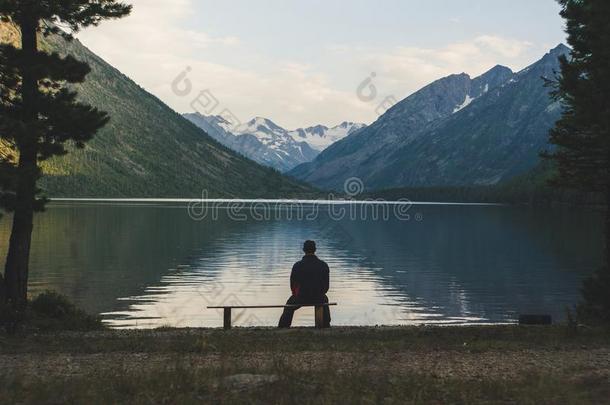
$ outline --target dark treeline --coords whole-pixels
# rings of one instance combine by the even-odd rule
[[[601,207],[605,205],[605,199],[603,193],[579,190],[575,188],[563,188],[552,186],[549,181],[557,174],[556,164],[548,161],[542,161],[538,166],[528,172],[495,185],[481,186],[411,187],[375,191],[368,193],[367,198],[380,198],[388,200],[408,199],[412,201],[424,201],[470,203],[494,203],[518,205],[527,205],[545,207],[556,206],[597,206]]]
[[[603,206],[604,202],[603,195],[583,192],[555,189],[547,187],[539,187],[523,188],[506,185],[496,186],[462,187],[435,187],[405,188],[384,190],[368,193],[365,198],[391,200],[408,199],[412,201],[454,202],[459,203],[494,203],[518,205],[527,205],[544,207],[565,205],[570,206]]]

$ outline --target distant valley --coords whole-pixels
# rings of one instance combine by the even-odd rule
[[[199,196],[206,189],[211,197],[305,197],[319,194],[311,185],[324,190],[342,190],[346,180],[353,177],[362,179],[366,192],[409,187],[462,187],[495,186],[532,173],[541,173],[539,151],[548,148],[548,133],[561,114],[561,105],[550,97],[550,90],[544,79],[553,79],[560,69],[558,58],[569,53],[569,47],[559,45],[530,66],[517,73],[506,67],[496,66],[475,79],[464,73],[442,78],[400,101],[369,126],[346,121],[334,127],[320,125],[293,130],[283,128],[267,118],[258,117],[234,129],[221,116],[206,116],[196,113],[180,115],[87,49],[77,40],[69,43],[55,35],[41,41],[44,49],[74,56],[89,63],[93,69],[86,82],[76,87],[83,101],[110,113],[111,121],[85,148],[45,162],[41,186],[50,197],[180,197]],[[8,23],[0,25],[0,39],[5,42],[18,40],[17,33]],[[0,146],[0,152],[7,154],[6,146]]]
[[[186,118],[223,145],[263,165],[271,167],[322,189],[342,190],[346,180],[355,177],[361,179],[368,191],[413,187],[475,187],[501,184],[533,171],[541,175],[539,152],[548,147],[548,133],[561,114],[561,105],[551,98],[544,79],[552,79],[560,69],[558,57],[569,54],[569,48],[560,44],[535,63],[519,72],[513,72],[510,68],[498,65],[478,77],[472,78],[466,73],[456,74],[437,80],[399,102],[369,126],[347,122],[331,128],[322,125],[296,130],[286,130],[269,119],[258,117],[234,129],[221,116],[205,116],[197,113],[183,114]]]
[[[321,125],[293,130],[287,130],[279,126],[269,119],[258,117],[234,129],[222,116],[207,116],[197,113],[188,113],[183,116],[205,131],[212,137],[222,144],[260,164],[274,168],[282,172],[286,172],[303,163],[312,161],[321,152],[334,143],[365,127],[364,124],[345,122],[331,128]]]

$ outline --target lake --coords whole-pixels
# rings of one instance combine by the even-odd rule
[[[85,310],[102,314],[108,325],[118,328],[185,327],[221,327],[223,318],[218,311],[205,309],[209,305],[238,304],[254,305],[284,303],[289,295],[289,277],[292,264],[301,257],[302,242],[307,239],[317,240],[319,256],[331,267],[331,289],[328,297],[340,305],[332,308],[333,325],[469,324],[514,322],[519,313],[548,313],[559,319],[564,317],[566,307],[578,302],[580,283],[602,263],[602,214],[582,209],[537,209],[521,207],[434,204],[383,206],[381,211],[366,212],[366,207],[318,206],[315,218],[308,208],[247,202],[240,206],[225,202],[208,203],[205,209],[179,201],[154,201],[74,202],[53,202],[46,211],[36,217],[31,260],[30,291],[34,295],[50,288],[66,295]],[[234,325],[277,325],[279,309],[234,312]],[[0,219],[0,254],[4,264],[10,228],[10,215]],[[313,309],[298,310],[294,325],[313,325]]]

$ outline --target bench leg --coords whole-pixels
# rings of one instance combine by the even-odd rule
[[[227,330],[231,329],[231,308],[224,308],[224,329]]]
[[[324,307],[320,306],[316,306],[315,309],[315,328],[320,329],[324,328]]]

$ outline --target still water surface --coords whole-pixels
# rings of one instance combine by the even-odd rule
[[[409,220],[389,219],[331,219],[322,209],[316,221],[272,214],[273,219],[257,220],[248,215],[245,221],[230,220],[227,212],[221,209],[216,220],[210,216],[198,222],[190,217],[184,204],[168,202],[131,204],[125,203],[60,203],[51,204],[46,212],[37,216],[32,251],[30,289],[33,294],[49,289],[60,291],[90,312],[101,313],[108,324],[118,328],[146,328],[164,326],[217,327],[223,324],[218,311],[205,309],[209,305],[238,304],[254,305],[284,303],[289,294],[288,280],[292,264],[301,257],[301,243],[307,239],[317,240],[319,255],[331,268],[330,300],[340,303],[333,310],[333,323],[339,325],[416,324],[455,324],[512,322],[520,312],[547,313],[562,319],[566,307],[578,301],[580,282],[601,263],[602,239],[601,215],[597,212],[577,210],[545,210],[496,206],[465,206],[419,205],[412,207]],[[278,309],[234,313],[235,325],[275,325],[279,316]],[[10,215],[0,219],[0,258],[4,260],[10,228]],[[295,325],[313,325],[311,310],[300,310],[295,318]]]

